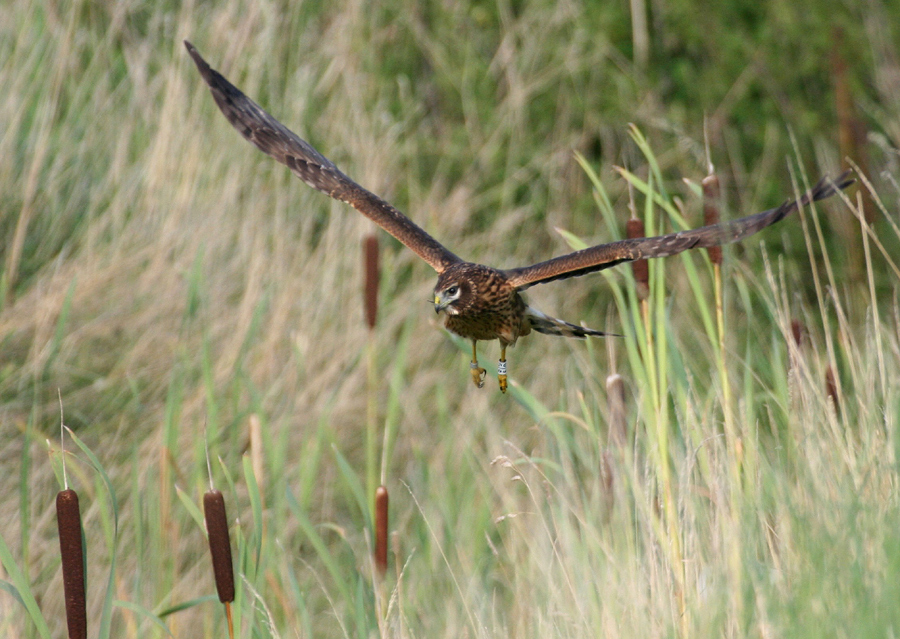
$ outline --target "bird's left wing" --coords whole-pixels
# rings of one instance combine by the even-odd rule
[[[309,185],[335,199],[348,203],[377,224],[422,258],[439,273],[451,265],[462,261],[403,214],[384,200],[360,186],[339,170],[333,163],[251,100],[219,73],[211,68],[190,43],[185,40],[185,46],[210,89],[219,108],[232,125],[248,140],[261,150],[283,164]]]
[[[612,267],[620,263],[636,260],[671,256],[689,249],[711,247],[735,242],[747,237],[781,220],[800,206],[829,197],[853,183],[850,172],[846,171],[833,181],[823,178],[807,193],[800,198],[766,211],[727,222],[655,237],[628,239],[591,247],[530,266],[512,269],[505,271],[510,283],[520,290],[541,283],[578,276]]]

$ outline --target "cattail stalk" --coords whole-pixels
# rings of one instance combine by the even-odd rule
[[[646,335],[648,354],[653,353],[653,337],[650,322],[649,305],[648,301],[650,292],[649,285],[649,265],[646,259],[632,261],[632,270],[635,283],[635,291],[640,304],[640,308]],[[636,239],[646,237],[644,222],[636,217],[632,202],[631,207],[632,217],[626,222],[626,236],[630,239]],[[655,371],[652,364],[648,361],[648,373],[655,376]]]
[[[714,290],[719,353],[718,361],[719,375],[721,380],[723,397],[723,413],[726,437],[732,453],[730,459],[732,486],[736,488],[741,485],[740,478],[741,457],[737,452],[742,445],[733,414],[733,400],[727,365],[724,314],[724,296],[721,265],[723,261],[722,247],[716,246],[707,249],[709,258],[713,266]],[[705,225],[719,224],[720,218],[720,184],[718,178],[710,165],[710,174],[702,180],[704,221]]]
[[[646,70],[649,62],[650,40],[648,25],[648,14],[646,2],[643,0],[630,0],[632,31],[632,38],[634,57],[634,64],[637,71],[642,75]]]
[[[650,308],[649,265],[646,260],[635,260],[632,266],[644,329],[645,349],[645,371],[651,390],[652,402],[655,413],[655,432],[660,474],[659,481],[664,501],[663,516],[668,539],[668,549],[672,565],[677,567],[675,571],[675,593],[679,615],[683,628],[689,627],[689,617],[684,596],[685,573],[675,499],[673,493],[671,471],[668,460],[669,438],[668,413],[665,395],[665,378],[667,374],[661,358],[666,348],[665,331],[661,331],[658,348],[654,335],[654,324],[651,320]],[[633,198],[630,198],[631,217],[626,225],[626,234],[629,239],[646,237],[645,225],[636,217]],[[658,298],[655,305],[654,318],[661,320],[657,313],[662,307]],[[662,276],[662,265],[657,265],[657,275]]]
[[[66,489],[57,493],[56,504],[64,589],[68,633],[69,639],[86,639],[87,635],[85,575],[83,541],[78,494],[72,489]]]
[[[404,586],[403,579],[403,563],[401,559],[403,556],[401,545],[401,539],[398,532],[394,531],[391,535],[391,546],[394,557],[394,565],[396,580],[393,590],[392,597],[394,597],[397,603],[398,634],[400,638],[411,636],[405,624],[405,620],[408,618],[405,612],[403,603],[406,599],[403,590]]]
[[[627,411],[625,387],[623,377],[616,372],[607,377],[606,382],[608,410],[608,441],[611,448],[621,451],[627,441]],[[615,503],[615,468],[613,458],[610,449],[603,448],[601,443],[600,476],[602,491],[602,501],[605,508],[604,513],[604,521],[608,521],[612,514]],[[619,459],[623,458],[620,453]]]
[[[624,381],[620,374],[613,374],[607,377],[606,383],[608,407],[608,434],[610,445],[618,447],[624,445],[627,440],[627,413]]]
[[[657,387],[656,379],[657,371],[653,361],[654,345],[654,339],[651,324],[649,301],[649,265],[646,259],[632,261],[632,270],[635,283],[635,292],[639,301],[641,317],[643,321],[647,358],[645,363],[646,373],[649,377],[652,387]],[[645,226],[643,221],[636,217],[633,198],[631,198],[629,207],[632,215],[626,224],[626,235],[628,239],[638,239],[646,236]]]
[[[726,441],[729,450],[730,498],[729,503],[733,505],[741,503],[740,491],[742,486],[741,476],[743,463],[743,448],[742,439],[734,415],[734,403],[727,365],[726,338],[724,316],[724,298],[722,269],[723,255],[721,246],[707,248],[713,268],[715,306],[718,340],[718,367],[722,390],[722,403]],[[702,180],[704,220],[705,225],[719,224],[720,218],[720,185],[711,163],[709,176]],[[735,554],[731,553],[729,557],[732,571],[738,581],[741,579],[742,567]],[[736,597],[734,603],[737,610],[742,610],[742,602]],[[732,525],[736,526],[737,516],[733,511],[731,519]]]
[[[260,496],[261,500],[265,494],[265,465],[263,457],[264,450],[262,438],[262,426],[258,415],[254,413],[250,415],[248,420],[249,436],[249,448],[252,470],[258,486]]]
[[[375,538],[374,561],[379,577],[384,577],[387,567],[388,529],[388,510],[389,500],[387,488],[383,485],[378,487],[375,493]]]

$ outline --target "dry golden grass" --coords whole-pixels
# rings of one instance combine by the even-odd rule
[[[895,249],[896,166],[885,152],[879,242],[866,247],[864,281],[845,281],[826,217],[851,210],[852,200],[819,206],[825,232],[795,216],[765,235],[767,261],[756,238],[725,254],[724,350],[714,333],[712,271],[700,255],[651,266],[650,341],[626,270],[534,289],[529,299],[546,312],[627,336],[603,344],[528,337],[510,354],[511,396],[471,386],[465,352],[442,332],[429,303],[434,273],[382,233],[379,323],[371,335],[364,319],[362,244],[372,225],[353,211],[314,192],[250,146],[221,118],[180,43],[188,37],[215,67],[366,186],[388,198],[459,255],[505,268],[567,251],[557,226],[594,242],[623,230],[630,193],[614,162],[645,178],[659,165],[669,192],[663,199],[699,224],[702,200],[676,177],[705,175],[701,117],[685,132],[684,115],[641,82],[616,40],[616,16],[568,2],[514,6],[223,3],[146,6],[133,2],[70,6],[11,0],[0,11],[0,216],[5,301],[0,312],[0,467],[9,487],[0,498],[0,537],[26,576],[52,635],[62,635],[64,613],[52,497],[58,430],[60,390],[68,424],[97,457],[119,501],[113,508],[100,474],[78,448],[68,466],[81,500],[88,551],[89,634],[94,635],[111,600],[111,636],[163,636],[154,614],[177,636],[222,636],[225,621],[217,603],[193,601],[215,591],[202,527],[193,510],[207,488],[206,446],[232,518],[239,581],[234,617],[243,636],[514,636],[519,637],[820,636],[822,627],[850,637],[896,633],[897,497],[896,432],[900,398],[900,340]],[[758,164],[745,166],[742,138],[726,129],[712,143],[730,178],[723,189],[746,213],[772,205],[769,183],[784,164],[785,121],[769,122]],[[384,469],[397,548],[383,589],[373,586],[366,459],[366,409],[374,394],[378,431],[389,430]],[[614,371],[625,377],[629,446],[608,446],[605,379]],[[833,172],[839,161],[830,131],[802,129],[797,155]],[[34,624],[12,597],[0,592],[0,635],[34,637]],[[573,158],[575,150],[600,174],[612,206],[594,203],[591,179]],[[624,112],[649,136],[655,156],[630,139]],[[723,382],[733,391],[734,431],[725,431]],[[826,396],[826,368],[836,370],[837,403]],[[804,346],[793,346],[793,320],[809,327]],[[878,101],[883,122],[896,120],[896,105]],[[875,58],[880,77],[897,68],[888,57]],[[371,348],[376,374],[370,386],[366,349]],[[261,423],[258,440],[248,435],[253,417]]]

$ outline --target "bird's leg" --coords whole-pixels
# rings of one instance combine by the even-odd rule
[[[470,364],[470,370],[473,380],[473,381],[478,388],[482,388],[484,384],[484,379],[486,374],[486,370],[478,366],[477,355],[476,340],[472,340],[472,360]]]
[[[501,392],[505,393],[507,390],[507,373],[506,350],[506,345],[501,343],[501,353],[497,368],[498,374],[498,379]]]

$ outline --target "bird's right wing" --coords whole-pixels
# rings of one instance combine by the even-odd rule
[[[289,168],[307,184],[335,199],[348,203],[417,254],[439,273],[451,265],[462,261],[403,214],[384,200],[360,186],[339,170],[333,163],[251,100],[219,73],[212,69],[189,42],[185,40],[185,45],[203,78],[208,85],[219,108],[232,125],[248,140],[261,150]]]

